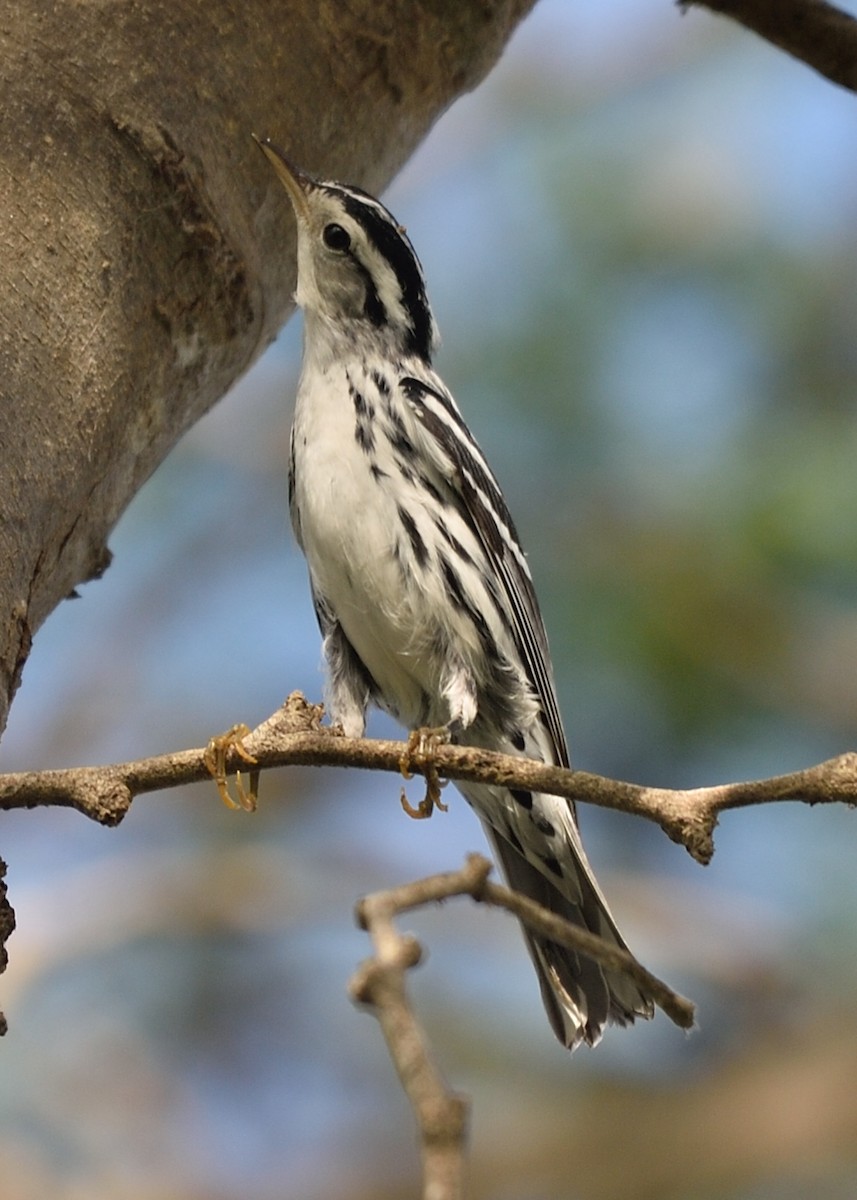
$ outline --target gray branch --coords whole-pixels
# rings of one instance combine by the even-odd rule
[[[687,790],[674,790],[619,781],[588,772],[562,768],[514,756],[454,745],[438,745],[426,756],[415,755],[406,743],[391,740],[349,739],[322,723],[323,710],[295,691],[273,715],[224,753],[226,772],[248,771],[248,754],[253,760],[253,773],[286,766],[344,767],[423,775],[431,790],[438,777],[527,788],[641,817],[657,823],[670,839],[684,846],[699,863],[708,864],[714,852],[714,833],[720,813],[736,808],[785,801],[819,804],[857,804],[857,753],[851,752],[799,771],[762,780],[724,784]],[[0,810],[51,806],[72,807],[104,825],[118,825],[135,796],[212,778],[209,748],[198,748],[119,764],[0,775]]]
[[[397,915],[463,895],[512,913],[528,927],[605,964],[628,972],[675,1023],[685,1029],[693,1026],[694,1006],[647,971],[631,954],[574,925],[506,887],[488,881],[493,864],[474,853],[461,870],[430,876],[365,897],[357,906],[357,923],[370,934],[375,952],[357,971],[348,986],[353,999],[370,1007],[379,1021],[388,1049],[417,1122],[423,1165],[423,1200],[459,1200],[464,1194],[465,1153],[469,1102],[449,1088],[432,1059],[427,1037],[413,1010],[406,986],[406,971],[420,963],[423,951],[415,938],[398,932],[393,920]]]

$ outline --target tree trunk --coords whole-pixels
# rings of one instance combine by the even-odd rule
[[[19,0],[7,5],[0,29],[3,72],[0,114],[0,211],[3,215],[2,325],[0,336],[0,732],[35,630],[76,584],[99,575],[110,561],[105,539],[125,506],[185,429],[210,407],[268,344],[287,315],[294,282],[293,227],[277,182],[250,138],[251,131],[274,137],[307,170],[381,190],[453,98],[481,81],[533,0],[154,0],[126,0],[106,6],[67,0]]]

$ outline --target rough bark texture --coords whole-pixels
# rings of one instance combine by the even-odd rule
[[[268,343],[286,317],[293,285],[292,229],[275,180],[250,139],[250,131],[274,136],[309,170],[382,189],[452,99],[481,81],[533,0],[148,0],[126,0],[106,6],[69,0],[12,0],[0,18],[0,198],[2,253],[0,292],[0,731],[35,631],[62,597],[106,568],[108,534],[127,503],[185,429],[216,401]]]

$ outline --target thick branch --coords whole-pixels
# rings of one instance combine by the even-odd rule
[[[251,143],[251,131],[275,136],[308,170],[382,190],[453,98],[483,79],[533,0],[464,0],[436,5],[414,0],[359,0],[322,4],[311,0],[141,0],[112,6],[107,21],[101,5],[68,0],[31,0],[4,5],[0,33],[0,199],[3,269],[0,275],[0,496],[0,733],[35,632],[55,605],[81,582],[101,574],[110,559],[105,540],[125,506],[183,432],[215,402],[273,338],[290,310],[294,281],[293,223],[280,188]]]
[[[693,6],[703,7],[733,19],[787,53],[802,61],[833,82],[853,91],[857,91],[857,19],[823,0],[678,0],[679,6],[686,10]]]
[[[613,780],[584,771],[569,770],[513,756],[453,745],[438,745],[425,760],[409,755],[407,747],[398,741],[344,738],[334,729],[321,725],[322,708],[308,704],[300,693],[292,693],[285,705],[243,739],[244,752],[254,757],[254,772],[289,765],[346,767],[401,772],[403,766],[432,780],[434,776],[528,788],[642,817],[657,823],[672,840],[683,845],[698,862],[706,864],[714,853],[713,835],[720,812],[730,809],[780,801],[857,804],[857,753],[849,752],[810,768],[760,781],[734,783],[687,790],[656,788]],[[105,825],[118,824],[136,795],[210,779],[206,750],[199,748],[122,764],[0,775],[0,810],[48,805],[72,807]],[[228,770],[246,770],[246,758],[234,749],[225,757]]]

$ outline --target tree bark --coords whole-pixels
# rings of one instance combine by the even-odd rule
[[[186,428],[208,409],[269,343],[287,315],[294,282],[293,229],[278,184],[250,139],[250,132],[273,136],[308,170],[382,190],[451,100],[483,79],[533,0],[172,0],[126,0],[106,7],[69,0],[19,0],[7,5],[0,24],[0,166],[3,257],[0,287],[0,718],[1,731],[34,634],[51,610],[81,582],[100,575],[108,563],[107,536],[128,502]]]

